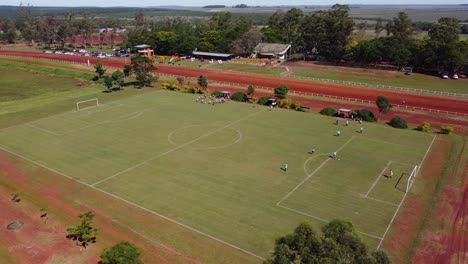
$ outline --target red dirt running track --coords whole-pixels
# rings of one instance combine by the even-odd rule
[[[217,71],[164,65],[158,64],[158,72],[162,74],[166,74],[189,77],[197,77],[200,75],[206,75],[210,81],[224,82],[273,88],[281,84],[287,85],[292,91],[299,92],[315,93],[325,95],[359,99],[364,100],[374,101],[378,95],[388,96],[389,100],[397,104],[403,100],[406,101],[406,106],[427,108],[431,109],[468,114],[468,99],[425,95],[421,95],[410,93],[382,90],[364,88],[360,87],[330,84],[326,84],[307,81],[288,79],[266,76],[251,75],[231,72],[227,71]],[[52,59],[80,63],[84,63],[89,59],[90,63],[94,64],[97,58],[66,55],[51,54],[29,51],[16,51],[0,50],[0,55],[5,55],[34,58]],[[106,66],[119,68],[123,67],[124,60],[120,59],[100,59]]]

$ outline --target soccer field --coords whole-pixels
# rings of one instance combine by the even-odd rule
[[[155,213],[193,230],[263,258],[267,258],[276,238],[289,232],[300,222],[309,221],[318,227],[334,218],[348,218],[354,223],[373,250],[382,240],[405,194],[408,178],[416,166],[420,165],[434,139],[432,135],[412,131],[395,129],[373,124],[364,123],[364,133],[358,133],[360,124],[353,122],[348,126],[334,124],[335,119],[315,114],[276,109],[270,111],[264,107],[230,102],[213,106],[195,102],[195,95],[165,91],[159,91],[79,111],[69,112],[6,129],[0,131],[0,148],[15,155],[122,200]],[[328,158],[333,151],[337,151],[337,159]],[[280,170],[285,162],[290,166],[287,171]],[[308,153],[313,145],[317,150],[315,154]],[[338,128],[342,132],[340,137],[334,136]],[[395,173],[392,178],[387,177],[390,169]]]

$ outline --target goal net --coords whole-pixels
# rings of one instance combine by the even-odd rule
[[[418,172],[418,170],[419,166],[416,165],[410,175],[407,181],[406,188],[406,192],[408,192],[410,190],[413,183]]]
[[[77,111],[79,111],[91,108],[98,107],[99,105],[99,103],[98,98],[93,98],[88,100],[77,102],[76,105]]]

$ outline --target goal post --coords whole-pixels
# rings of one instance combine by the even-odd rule
[[[76,102],[76,107],[77,111],[79,111],[91,108],[98,107],[99,105],[99,103],[98,98],[94,98],[92,99]]]
[[[416,165],[413,169],[413,170],[410,175],[407,181],[406,192],[410,192],[409,191],[411,188],[416,176],[418,172],[419,166]]]

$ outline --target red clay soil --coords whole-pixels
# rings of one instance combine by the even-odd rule
[[[423,231],[420,244],[412,260],[415,263],[465,264],[468,263],[468,170],[468,160],[464,160],[461,153],[453,165],[453,170],[437,203],[436,210],[431,214],[430,223],[432,228],[428,228]],[[466,144],[464,140],[461,152],[462,154]]]
[[[428,155],[419,175],[424,178],[418,180],[422,185],[416,186],[421,193],[417,195],[409,195],[400,212],[395,219],[390,234],[384,242],[384,248],[392,257],[393,263],[404,263],[414,240],[417,235],[418,228],[423,224],[423,216],[425,213],[425,201],[429,200],[434,190],[437,179],[442,173],[443,168],[450,151],[450,142],[446,139],[440,139],[434,142],[432,151]],[[429,261],[428,263],[436,263]]]
[[[272,88],[276,87],[280,84],[285,84],[293,91],[304,93],[315,93],[325,95],[359,99],[373,101],[379,95],[387,96],[390,101],[397,102],[406,101],[406,106],[428,108],[437,110],[455,112],[468,114],[468,100],[466,99],[424,95],[383,90],[372,89],[360,87],[318,83],[309,81],[296,80],[265,76],[243,74],[224,71],[216,71],[201,69],[163,65],[159,64],[157,72],[163,74],[168,74],[195,78],[201,75],[206,75],[210,81],[215,81],[248,85],[253,85],[259,87],[267,87]],[[0,55],[5,55],[25,57],[46,58],[79,63],[86,63],[88,59],[93,65],[97,58],[54,54],[48,54],[39,52],[25,51],[14,51],[0,50]],[[106,66],[111,67],[122,68],[124,63],[124,59],[100,59]]]
[[[64,193],[60,187],[40,184],[35,180],[34,176],[21,170],[15,163],[13,159],[0,151],[0,214],[0,235],[10,254],[19,263],[48,263],[56,259],[64,259],[72,263],[98,263],[101,249],[111,245],[109,241],[117,242],[124,240],[132,242],[144,252],[144,259],[157,263],[202,263],[195,258],[176,250],[170,246],[159,243],[149,243],[118,221],[109,217],[96,208],[82,205],[76,206],[79,201],[78,197],[73,198],[77,193]],[[89,245],[85,250],[66,238],[66,227],[77,222],[77,215],[88,210],[92,211],[96,214],[95,225],[99,227],[98,243]],[[15,220],[19,220],[25,223],[24,227],[20,230],[14,231],[7,231],[4,227]],[[49,219],[46,225],[40,218],[40,205],[47,205],[49,212]],[[15,203],[10,200],[11,196],[9,194],[20,189],[21,202]],[[39,169],[35,174],[50,173],[45,170]]]
[[[390,121],[390,119],[397,115],[405,119],[410,124],[414,126],[421,124],[423,122],[429,122],[434,129],[439,129],[443,126],[449,125],[455,128],[456,133],[464,135],[468,135],[468,119],[464,118],[454,118],[444,115],[437,115],[428,113],[420,112],[405,111],[397,109],[392,109],[390,113],[382,115],[379,121],[381,123]],[[341,108],[356,109],[366,108],[372,111],[377,117],[378,111],[376,105],[372,104],[373,105],[362,103],[351,103],[347,101],[342,101],[313,99],[299,96],[289,96],[292,101],[301,103],[301,105],[308,107],[313,111],[318,111],[326,107],[332,107],[337,109]],[[234,92],[240,91],[245,93],[245,89],[236,88],[232,88],[224,86],[219,87],[215,86],[210,86],[210,91],[219,90],[219,91],[226,90]],[[264,96],[271,96],[274,94],[261,91],[256,91],[255,96],[258,98]]]

